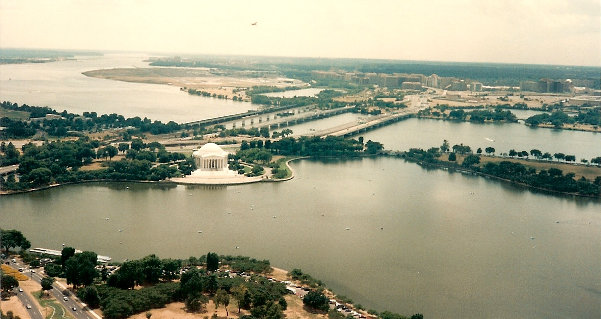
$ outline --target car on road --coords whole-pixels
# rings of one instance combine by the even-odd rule
[[[32,309],[32,306],[29,304],[27,304],[26,307],[28,309]]]
[[[23,289],[21,288],[20,287],[18,291],[20,292],[23,292]]]
[[[77,308],[75,307],[70,308],[74,311],[77,311]]]
[[[63,299],[64,301],[68,301],[69,300],[67,296],[64,296]]]

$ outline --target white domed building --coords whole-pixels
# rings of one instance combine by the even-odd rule
[[[195,161],[197,167],[197,171],[204,172],[228,172],[228,152],[224,151],[221,147],[214,143],[207,143],[199,149],[193,152],[193,157]]]

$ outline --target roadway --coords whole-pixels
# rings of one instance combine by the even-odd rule
[[[44,319],[44,318],[41,313],[40,310],[29,295],[21,289],[19,288],[14,288],[17,292],[17,297],[26,309],[27,312],[32,319]]]
[[[70,312],[72,316],[78,319],[101,319],[101,317],[94,313],[74,295],[70,292],[68,296],[63,295],[63,290],[67,289],[60,282],[55,282],[52,289],[47,292],[59,302],[57,303],[61,304],[66,312]],[[42,276],[36,271],[44,271],[40,268],[34,272],[30,269],[26,269],[23,273],[35,282],[41,285]],[[27,268],[19,259],[17,263],[11,263],[12,268]],[[33,306],[28,311],[36,308],[34,303],[30,302],[28,303]],[[36,313],[40,313],[38,318],[43,319],[39,310],[40,309],[36,309]],[[25,293],[19,293],[25,295]]]

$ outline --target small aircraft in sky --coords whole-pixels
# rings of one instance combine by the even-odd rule
[[[256,26],[257,24],[257,22],[253,22],[255,23],[251,23],[251,26]]]

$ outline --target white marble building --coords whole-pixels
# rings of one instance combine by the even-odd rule
[[[207,143],[199,149],[193,152],[193,156],[197,167],[197,170],[203,172],[203,171],[212,172],[228,171],[228,153],[222,149],[215,143]]]

